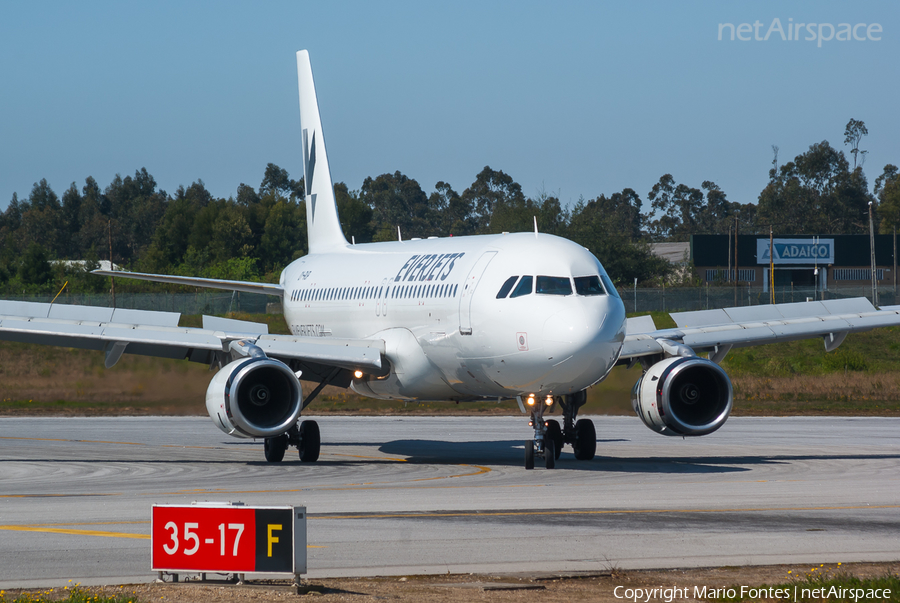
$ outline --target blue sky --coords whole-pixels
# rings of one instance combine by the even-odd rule
[[[89,174],[104,188],[117,173],[127,176],[144,166],[168,193],[201,178],[215,196],[231,197],[241,181],[258,188],[268,161],[280,165],[296,179],[302,175],[295,59],[295,50],[310,50],[333,178],[357,190],[365,177],[400,170],[430,192],[440,179],[462,192],[485,165],[509,173],[530,197],[545,191],[568,203],[632,187],[645,199],[652,185],[667,171],[679,182],[698,187],[706,179],[718,183],[732,201],[755,202],[766,181],[775,144],[782,164],[822,139],[843,150],[843,129],[850,117],[865,121],[870,133],[860,147],[869,151],[865,167],[871,185],[886,163],[900,164],[900,119],[897,112],[900,5],[896,2],[563,2],[300,2],[54,2],[5,0],[0,8],[0,207],[5,207],[14,192],[26,199],[35,181],[46,178],[59,195],[74,181],[80,189]],[[719,23],[762,23],[762,35],[777,17],[781,23],[879,24],[881,40],[829,41],[783,40],[775,32],[768,41],[718,39]]]

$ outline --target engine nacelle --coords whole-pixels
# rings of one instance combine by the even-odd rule
[[[206,404],[209,415],[220,429],[229,435],[248,438],[259,437],[273,437],[283,434],[296,423],[302,408],[302,388],[298,379],[288,366],[279,361],[265,357],[253,357],[236,360],[223,367],[210,382],[206,396]]]
[[[651,366],[636,384],[632,393],[633,409],[647,426],[658,433],[674,436],[702,436],[713,432],[723,425],[731,412],[733,401],[733,392],[730,379],[721,367],[705,358],[693,357],[675,357],[666,359]]]

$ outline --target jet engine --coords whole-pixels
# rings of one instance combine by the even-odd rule
[[[674,357],[666,359],[651,366],[636,384],[632,393],[632,404],[635,411],[646,425],[655,432],[672,436],[702,436],[713,432],[723,425],[729,416],[733,402],[733,392],[731,382],[724,370],[715,363],[700,357]]]
[[[223,367],[210,382],[206,396],[206,404],[209,415],[220,429],[229,435],[248,438],[280,436],[296,423],[302,409],[302,387],[296,375],[282,362],[263,356],[238,359]]]

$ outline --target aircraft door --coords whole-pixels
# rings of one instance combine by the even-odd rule
[[[473,266],[461,287],[459,314],[460,318],[459,332],[463,335],[472,335],[471,314],[471,306],[476,287],[482,276],[487,266],[497,253],[497,251],[488,251],[483,253]]]

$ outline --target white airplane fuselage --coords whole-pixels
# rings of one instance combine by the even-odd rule
[[[353,380],[352,389],[367,396],[397,399],[441,399],[508,398],[532,393],[540,396],[574,394],[602,380],[617,362],[625,332],[625,309],[598,260],[586,249],[566,239],[547,234],[517,233],[349,245],[323,253],[312,253],[293,262],[282,273],[285,318],[293,335],[304,336],[383,340],[390,371],[383,376],[365,375]],[[575,279],[594,276],[603,280],[602,293],[579,294]],[[531,283],[498,298],[498,294],[509,279],[532,276]],[[547,293],[547,282],[560,286]]]

